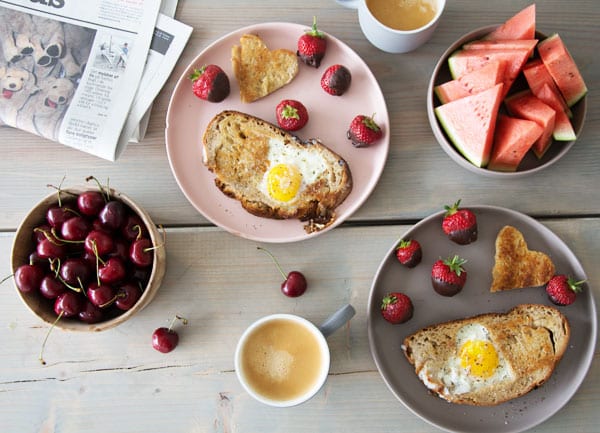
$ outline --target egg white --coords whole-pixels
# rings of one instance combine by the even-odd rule
[[[300,196],[303,190],[309,185],[315,182],[327,169],[327,165],[323,158],[318,154],[310,152],[300,147],[287,145],[281,140],[271,138],[269,141],[269,148],[267,156],[269,164],[266,170],[263,174],[259,188],[262,194],[271,200],[278,201],[269,194],[267,180],[268,173],[274,167],[280,164],[293,165],[297,167],[302,176],[301,184],[294,198],[285,203],[291,203]]]

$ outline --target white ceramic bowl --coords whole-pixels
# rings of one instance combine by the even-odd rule
[[[148,282],[141,296],[132,308],[114,317],[93,324],[89,324],[77,319],[63,318],[56,323],[56,327],[73,331],[103,331],[114,327],[125,322],[149,304],[154,297],[162,281],[166,268],[166,254],[164,246],[154,249],[153,263]],[[58,199],[57,193],[55,192],[44,198],[33,207],[18,227],[12,246],[11,263],[13,274],[20,265],[29,263],[29,255],[35,248],[35,242],[33,238],[33,229],[45,221],[45,215],[49,206],[57,203]],[[36,292],[24,293],[17,288],[15,288],[21,299],[31,312],[48,324],[53,324],[57,317],[53,309],[53,301],[44,298],[41,294]],[[124,203],[140,217],[148,232],[153,245],[157,246],[163,244],[163,236],[154,224],[147,212],[126,195],[111,188],[110,195]],[[64,188],[65,192],[77,194],[87,190],[99,190],[88,186]]]
[[[553,142],[548,150],[540,160],[529,151],[515,172],[494,171],[486,168],[481,168],[474,165],[465,158],[452,143],[442,127],[435,114],[434,109],[441,104],[434,92],[434,87],[452,79],[448,65],[448,59],[452,53],[459,49],[466,43],[481,38],[499,26],[494,25],[478,29],[464,35],[451,45],[443,54],[436,65],[428,86],[427,95],[427,109],[429,121],[433,132],[442,149],[459,165],[468,170],[483,176],[498,178],[519,178],[533,174],[550,166],[563,157],[575,143],[575,141],[563,142]],[[586,96],[571,108],[573,115],[571,121],[575,132],[578,137],[582,129],[586,113]],[[525,77],[519,76],[513,85],[509,94],[526,87]],[[535,36],[541,41],[547,36],[537,31]]]

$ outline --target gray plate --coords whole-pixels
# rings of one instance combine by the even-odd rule
[[[578,260],[565,243],[550,230],[532,218],[512,210],[490,206],[469,206],[477,216],[479,232],[477,241],[469,245],[461,246],[450,241],[441,229],[444,210],[425,218],[404,234],[403,239],[413,238],[421,243],[423,250],[423,261],[412,270],[402,266],[395,257],[395,248],[400,239],[393,243],[378,269],[371,288],[368,305],[368,333],[371,351],[378,369],[389,389],[412,412],[438,428],[453,432],[511,433],[524,431],[537,425],[549,418],[568,402],[583,381],[593,358],[597,329],[596,309],[590,288],[585,284],[575,303],[566,307],[559,307],[571,324],[571,340],[567,351],[548,382],[524,396],[493,407],[481,407],[453,404],[431,394],[418,378],[399,347],[406,336],[428,325],[489,312],[503,312],[520,303],[537,303],[551,305],[543,287],[512,290],[501,293],[490,293],[491,275],[494,259],[496,234],[505,225],[512,225],[522,232],[530,249],[547,253],[556,265],[556,272],[571,275],[579,280],[587,280],[587,276]],[[431,265],[437,260],[455,254],[469,260],[465,265],[468,276],[466,285],[460,293],[450,298],[439,295],[433,290],[430,280]],[[410,321],[399,325],[391,325],[382,318],[380,311],[381,298],[391,291],[401,291],[410,296],[414,305],[414,316]]]

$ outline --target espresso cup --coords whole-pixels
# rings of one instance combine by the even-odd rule
[[[355,315],[355,309],[348,304],[335,313],[319,327],[302,317],[291,314],[273,314],[259,319],[249,326],[242,335],[236,347],[234,363],[237,376],[244,389],[259,402],[276,407],[288,407],[298,405],[312,398],[322,387],[328,376],[330,364],[330,353],[326,337],[343,325]]]
[[[358,10],[359,24],[364,35],[374,46],[386,52],[393,53],[404,53],[414,50],[429,40],[437,26],[445,6],[445,0],[335,0],[341,5]]]

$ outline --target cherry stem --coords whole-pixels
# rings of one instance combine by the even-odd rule
[[[38,228],[34,228],[34,232],[41,232],[46,238],[49,241],[53,244],[59,246],[63,245],[62,240],[58,238],[55,234],[55,232],[54,228],[50,230],[50,235],[48,230],[40,229],[42,228],[36,227]]]
[[[100,191],[104,198],[105,202],[106,202],[110,201],[109,186],[109,179],[107,178],[106,190],[95,176],[88,176],[85,180],[87,181],[94,180],[96,183]]]
[[[175,316],[171,321],[170,326],[169,324],[168,330],[171,331],[176,320],[180,320],[181,321],[183,325],[187,325],[188,321],[187,319],[181,316],[177,315],[175,315]]]
[[[53,188],[57,190],[57,200],[59,207],[62,207],[61,192],[65,192],[62,189],[62,185],[66,177],[66,175],[64,175],[60,182],[58,187],[55,186],[50,184],[47,184],[47,187],[49,187]]]
[[[52,324],[50,328],[46,334],[45,338],[42,344],[41,351],[40,349],[39,361],[40,361],[42,365],[46,365],[46,361],[43,358],[43,353],[45,346],[50,334],[60,319],[62,318],[64,311],[61,311],[57,318],[56,319]]]
[[[266,254],[271,257],[272,260],[276,266],[283,277],[285,280],[287,277],[285,273],[277,260],[273,254],[268,250],[259,246],[257,246],[257,249],[262,251]]]
[[[148,247],[144,249],[143,248],[143,252],[146,252],[154,250],[160,248],[164,246],[166,242],[166,232],[163,226],[161,225],[159,225],[160,230],[161,229],[163,237],[163,243],[158,245],[153,245],[152,247]]]
[[[14,273],[5,277],[1,280],[0,279],[0,284],[1,284],[8,280],[14,276]]]

